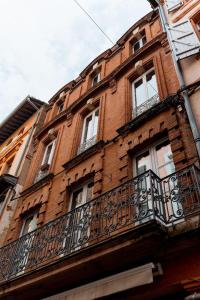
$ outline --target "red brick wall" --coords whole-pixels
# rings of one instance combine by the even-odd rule
[[[133,153],[138,149],[149,143],[159,135],[168,136],[172,149],[176,168],[179,169],[195,161],[197,157],[195,146],[184,110],[180,111],[175,108],[171,108],[152,118],[132,132],[123,137],[119,137],[114,141],[105,145],[103,149],[83,161],[68,171],[63,169],[63,164],[72,159],[76,154],[80,140],[83,121],[82,113],[87,107],[87,100],[93,98],[99,103],[100,113],[98,136],[98,140],[110,141],[118,135],[116,130],[131,120],[132,101],[131,97],[131,81],[142,74],[134,66],[139,60],[144,71],[151,62],[155,70],[158,84],[159,94],[161,101],[177,91],[179,87],[165,35],[161,33],[161,26],[158,18],[145,21],[139,25],[141,31],[145,28],[148,42],[142,51],[135,56],[130,53],[130,42],[133,38],[132,31],[124,38],[124,43],[110,54],[100,59],[102,82],[95,89],[89,86],[92,69],[88,70],[83,78],[72,88],[66,86],[64,99],[64,111],[61,118],[56,118],[57,101],[58,95],[50,101],[50,106],[46,118],[43,131],[38,136],[35,143],[34,154],[25,185],[25,190],[33,185],[34,179],[40,166],[44,151],[44,142],[47,138],[49,129],[55,128],[57,136],[56,148],[50,170],[56,176],[37,189],[30,192],[22,197],[18,202],[18,206],[7,238],[7,242],[17,238],[20,231],[20,216],[36,206],[40,206],[38,224],[39,226],[67,212],[69,201],[69,187],[89,176],[94,176],[94,197],[132,177],[132,165],[129,152]],[[71,108],[77,101],[81,101],[79,106]]]

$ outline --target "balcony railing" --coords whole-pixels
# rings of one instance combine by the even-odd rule
[[[77,154],[79,154],[83,152],[87,149],[93,146],[96,142],[96,135],[91,138],[85,141],[80,145],[78,149]]]
[[[184,222],[186,217],[200,212],[200,170],[193,166],[161,179],[150,170],[134,178],[123,184],[56,219],[50,222],[36,230],[23,236],[17,240],[1,248],[0,249],[0,282],[9,280],[65,257],[92,245],[108,240],[112,237],[134,229],[143,224],[153,219],[165,226],[169,226],[178,222]]]
[[[158,102],[159,104],[160,99],[158,94],[155,94],[154,96],[150,98],[146,101],[140,105],[135,108],[133,112],[134,116],[137,116],[141,114],[149,109],[153,106],[157,104]]]
[[[49,170],[47,168],[46,170],[42,170],[44,171],[40,170],[36,177],[34,181],[34,183],[36,183],[47,176],[49,174]]]

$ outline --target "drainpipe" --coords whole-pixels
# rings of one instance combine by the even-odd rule
[[[191,106],[189,98],[188,92],[186,89],[186,87],[180,64],[177,62],[175,54],[173,50],[172,42],[171,33],[169,29],[169,26],[166,13],[164,8],[162,4],[161,5],[160,0],[155,0],[158,5],[159,9],[160,16],[164,31],[168,34],[167,35],[172,54],[173,61],[178,79],[179,81],[180,87],[184,101],[186,111],[193,136],[196,146],[199,158],[200,158],[200,135],[198,127]]]

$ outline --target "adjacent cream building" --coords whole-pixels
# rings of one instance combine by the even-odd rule
[[[2,245],[7,229],[9,226],[9,221],[15,209],[17,201],[17,198],[22,189],[24,180],[31,161],[32,140],[33,136],[42,120],[44,107],[44,102],[28,96],[16,108],[0,125],[0,245]]]

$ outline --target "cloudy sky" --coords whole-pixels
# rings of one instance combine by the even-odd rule
[[[81,10],[73,0],[0,0],[0,123],[28,94],[47,102],[55,93],[59,89],[69,81],[77,77],[82,70],[98,55],[106,49],[112,46],[109,42]],[[140,18],[151,10],[147,0],[77,0],[83,6],[115,43],[122,34]]]

